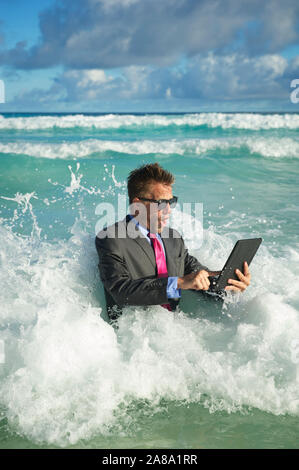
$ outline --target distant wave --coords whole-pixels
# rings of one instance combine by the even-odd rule
[[[119,153],[137,155],[156,154],[203,155],[210,151],[219,149],[219,152],[245,148],[251,154],[255,153],[267,157],[281,158],[286,157],[297,158],[299,155],[299,140],[288,138],[270,138],[262,137],[258,138],[250,137],[239,137],[237,138],[199,139],[172,140],[159,140],[119,141],[90,139],[67,143],[68,142],[50,144],[46,143],[37,143],[21,142],[0,144],[0,153],[7,154],[21,154],[39,158],[61,159],[82,158],[110,151]]]
[[[180,126],[220,128],[227,129],[231,128],[252,130],[271,129],[299,129],[299,114],[271,114],[237,113],[233,114],[223,113],[199,113],[200,114],[164,115],[126,115],[110,114],[99,116],[90,116],[81,114],[73,115],[53,116],[49,115],[45,116],[21,117],[5,117],[0,114],[0,130],[40,130],[56,128],[73,128],[77,127],[82,128],[110,129],[148,127],[164,128],[170,126]]]

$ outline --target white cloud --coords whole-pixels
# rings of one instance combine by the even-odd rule
[[[283,57],[278,55],[271,54],[273,55],[265,55],[254,60],[254,65],[255,69],[258,73],[261,72],[267,75],[267,79],[274,79],[283,75],[288,65],[287,60]]]
[[[265,98],[279,94],[282,95],[286,93],[281,85],[280,79],[282,78],[288,66],[287,60],[281,56],[277,55],[266,55],[259,57],[249,57],[242,54],[234,54],[226,56],[217,56],[210,53],[203,57],[199,56],[192,61],[188,66],[188,70],[184,78],[184,89],[186,94],[211,99],[240,99],[249,98],[253,96],[257,98]]]
[[[90,0],[90,3],[93,4],[102,4],[105,10],[114,9],[118,7],[128,7],[141,1],[142,0]]]
[[[200,55],[189,61],[184,72],[171,68],[158,69],[153,67],[135,66],[130,66],[123,69],[121,77],[111,77],[102,70],[93,70],[73,71],[65,72],[58,81],[68,90],[68,95],[78,99],[103,98],[109,99],[116,98],[124,99],[171,98],[198,98],[223,100],[253,98],[262,99],[274,97],[282,97],[289,93],[289,89],[285,89],[283,83],[283,77],[289,66],[287,60],[279,55],[266,55],[259,57],[250,57],[240,54],[234,54],[220,57],[210,53],[204,56]]]
[[[172,94],[171,92],[171,88],[169,87],[168,87],[165,94],[166,98],[171,98]]]
[[[299,77],[295,73],[299,58],[293,59],[290,63],[283,57],[277,54],[267,54],[260,57],[251,57],[235,53],[230,55],[220,56],[210,53],[205,55],[199,55],[190,60],[185,64],[184,69],[176,67],[170,68],[165,68],[138,66],[131,66],[123,68],[118,74],[112,74],[99,69],[67,70],[56,77],[53,86],[47,91],[34,89],[31,93],[16,97],[16,102],[25,101],[71,103],[93,102],[107,100],[111,101],[124,100],[159,100],[194,99],[223,102],[231,100],[271,100],[284,99],[289,102],[290,84],[290,79]]]
[[[83,75],[82,79],[78,82],[78,86],[81,87],[85,87],[92,84],[93,85],[100,85],[112,80],[112,77],[108,77],[105,72],[104,70],[96,69],[91,69],[93,70],[89,70],[83,71],[82,75]]]

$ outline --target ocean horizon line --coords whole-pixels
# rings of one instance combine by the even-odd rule
[[[290,114],[299,114],[299,111],[183,111],[177,112],[169,111],[153,111],[149,112],[145,111],[109,111],[104,112],[82,111],[56,111],[58,112],[51,111],[47,112],[43,111],[6,111],[4,112],[0,112],[0,116],[19,115],[45,115],[43,116],[52,115],[87,115],[91,116],[118,115],[171,115],[194,114],[257,114],[261,115]]]

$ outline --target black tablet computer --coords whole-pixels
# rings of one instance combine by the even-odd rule
[[[208,292],[213,292],[217,293],[223,291],[226,286],[232,284],[227,284],[228,279],[232,279],[239,280],[235,272],[236,268],[243,272],[243,264],[246,260],[249,266],[259,247],[262,241],[262,238],[254,238],[252,239],[245,239],[237,241],[221,272],[219,276],[209,276],[210,286]]]

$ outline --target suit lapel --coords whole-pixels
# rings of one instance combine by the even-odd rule
[[[138,230],[139,235],[138,237],[130,236],[130,232],[129,228],[130,226],[135,229],[135,224],[133,220],[132,223],[134,226],[128,225],[131,220],[130,216],[128,214],[125,219],[127,228],[128,237],[138,244],[142,249],[155,269],[156,269],[156,261],[154,251],[151,245],[143,234]],[[174,251],[173,247],[174,239],[170,237],[168,231],[165,231],[163,237],[163,231],[161,234],[161,238],[162,238],[165,250],[168,276],[177,276],[177,267],[173,255]]]
[[[135,237],[130,236],[130,232],[128,223],[131,221],[130,216],[126,216],[127,229],[128,237],[138,244],[144,252],[155,269],[156,267],[156,261],[154,251],[151,245],[143,234],[137,228],[138,232],[139,236]],[[133,222],[132,220],[132,224],[135,224],[134,220]],[[130,226],[134,228],[135,231],[135,226]]]
[[[154,251],[151,245],[141,233],[141,236],[136,238],[135,240],[137,244],[141,247],[147,256],[154,267],[155,269],[156,267],[156,261]]]

